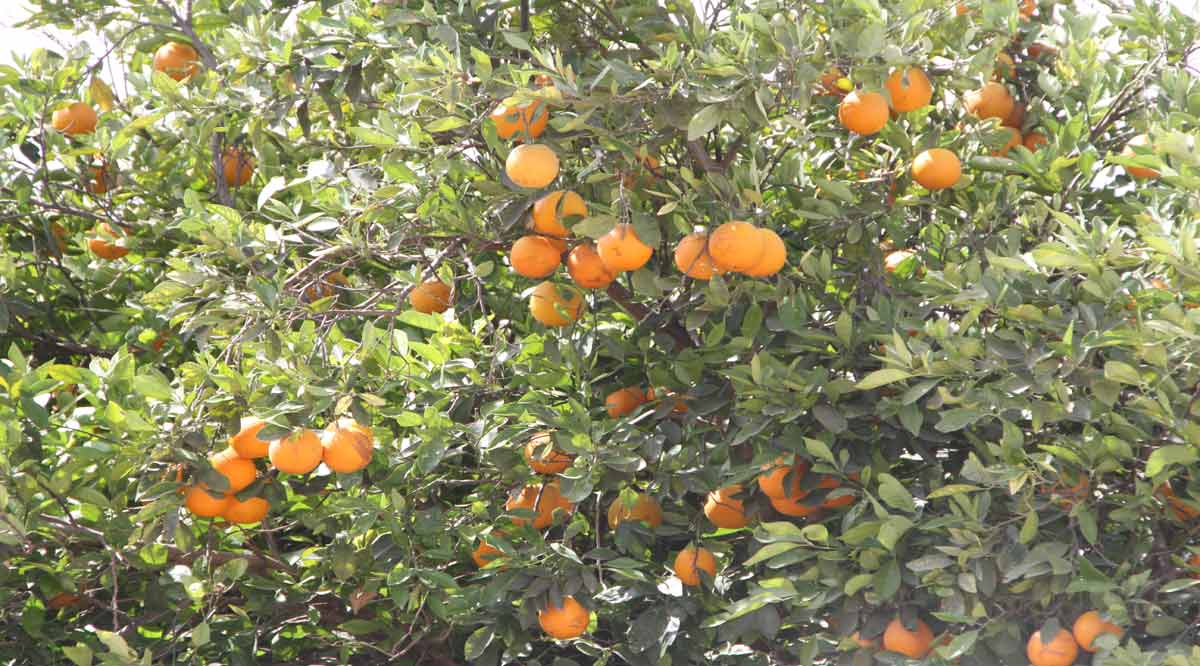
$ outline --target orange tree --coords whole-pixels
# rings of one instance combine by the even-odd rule
[[[13,664],[867,664],[873,663],[1196,665],[1200,655],[1200,261],[1198,257],[1196,24],[1164,3],[1103,2],[1101,14],[1057,2],[655,2],[338,0],[36,0],[29,24],[101,32],[109,49],[38,50],[1,69],[0,272],[0,554],[0,659]]]

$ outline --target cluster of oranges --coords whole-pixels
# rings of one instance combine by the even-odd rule
[[[320,434],[308,429],[302,429],[280,439],[265,441],[257,436],[267,423],[257,419],[244,420],[241,430],[229,439],[229,447],[209,457],[211,466],[228,481],[225,492],[214,492],[203,483],[193,484],[184,489],[184,504],[197,517],[219,517],[230,523],[249,524],[261,521],[271,508],[266,498],[256,496],[242,501],[236,495],[254,483],[259,476],[255,460],[266,457],[277,471],[290,474],[309,474],[323,462],[332,472],[349,473],[364,469],[372,458],[374,438],[370,430],[352,419],[342,418],[333,422]]]
[[[720,225],[710,234],[696,232],[684,237],[675,248],[674,257],[676,267],[687,276],[699,280],[710,280],[714,274],[736,272],[752,277],[768,277],[775,274],[786,264],[787,250],[783,240],[771,229],[757,227],[748,222],[734,220]]]

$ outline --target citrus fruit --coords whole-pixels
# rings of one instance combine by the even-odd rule
[[[639,387],[626,387],[612,392],[605,397],[605,404],[608,415],[613,418],[618,418],[632,412],[639,406],[647,401],[645,393]]]
[[[699,232],[688,235],[681,239],[674,250],[674,259],[677,269],[689,277],[700,280],[710,280],[714,272],[712,261],[707,250],[708,235],[704,233]]]
[[[540,610],[538,614],[539,625],[546,634],[558,640],[567,640],[579,637],[586,631],[590,620],[589,611],[580,604],[573,596],[567,595],[562,598],[561,605],[556,605],[552,602],[544,609]]]
[[[536,235],[526,235],[517,240],[513,245],[510,252],[510,261],[513,268],[520,275],[531,278],[543,278],[553,273],[561,263],[561,252],[547,237]]]
[[[607,288],[615,279],[615,274],[608,269],[592,243],[586,243],[575,247],[568,256],[566,264],[568,272],[572,279],[579,287],[587,289],[598,289]]]
[[[583,311],[584,307],[582,295],[577,289],[567,286],[561,286],[547,280],[538,285],[530,295],[530,311],[534,318],[544,325],[554,327],[564,326],[577,320]]]
[[[479,568],[483,568],[492,561],[503,556],[503,552],[490,544],[485,540],[481,539],[478,545],[472,553],[472,559]]]
[[[243,502],[230,495],[228,504],[221,514],[222,518],[231,523],[240,524],[249,524],[259,522],[266,516],[269,511],[270,506],[268,501],[261,497],[252,497]]]
[[[1048,138],[1043,134],[1035,131],[1029,133],[1024,137],[1023,144],[1026,148],[1032,152],[1036,152],[1039,147],[1048,143]]]
[[[519,493],[511,497],[506,504],[506,510],[511,511],[519,509],[525,509],[535,512],[536,516],[532,520],[532,526],[536,529],[543,529],[550,526],[555,520],[555,510],[560,509],[564,512],[569,512],[575,508],[573,504],[562,497],[559,484],[556,480],[543,485],[539,483],[530,483],[523,487]],[[530,519],[521,517],[511,518],[514,524],[521,526],[530,524]]]
[[[997,82],[988,82],[978,89],[967,93],[964,97],[965,104],[968,112],[981,119],[991,118],[1006,119],[1013,110],[1014,100],[1008,89],[1002,84]]]
[[[1007,139],[1005,144],[997,150],[993,151],[993,155],[1000,157],[1006,156],[1012,148],[1022,144],[1022,134],[1016,129],[1006,126],[1001,128],[1001,131],[1007,134]]]
[[[254,166],[252,156],[237,147],[229,147],[224,150],[222,161],[222,172],[227,185],[232,188],[237,188],[247,183],[251,180],[254,170]]]
[[[310,429],[301,429],[288,436],[271,442],[268,451],[268,455],[272,465],[282,472],[292,474],[307,474],[317,467],[321,463],[323,450],[319,436]]]
[[[1097,611],[1093,610],[1081,614],[1076,620],[1072,628],[1072,634],[1077,644],[1086,652],[1093,653],[1097,650],[1093,645],[1095,638],[1104,633],[1112,634],[1118,637],[1123,636],[1123,629],[1116,625],[1104,620]]]
[[[350,473],[358,471],[366,467],[372,459],[373,449],[373,435],[370,429],[350,418],[341,418],[328,425],[322,437],[322,461],[333,471],[339,473]]]
[[[787,249],[781,237],[771,229],[760,228],[759,232],[763,239],[763,254],[755,265],[743,271],[745,275],[753,277],[768,277],[777,273],[785,266],[787,258]]]
[[[1143,134],[1139,134],[1128,141],[1121,154],[1125,157],[1134,157],[1136,154],[1133,148],[1138,147],[1144,148],[1147,147],[1153,148],[1149,135]],[[1154,179],[1160,176],[1159,172],[1151,168],[1135,166],[1125,166],[1124,168],[1129,175],[1137,179]]]
[[[748,222],[735,220],[720,225],[710,235],[708,241],[708,250],[715,268],[722,271],[735,271],[740,272],[755,268],[764,255],[766,239],[754,225]]]
[[[787,457],[782,457],[762,467],[763,473],[756,478],[761,492],[771,499],[789,497],[793,499],[803,498],[809,493],[801,489],[801,481],[807,472],[808,464],[802,461],[792,464]],[[787,484],[785,488],[785,479]]]
[[[537,200],[533,205],[531,218],[532,222],[532,230],[537,233],[556,238],[567,238],[572,234],[562,222],[562,218],[571,216],[584,217],[588,215],[587,206],[581,196],[572,191],[555,191]]]
[[[529,144],[519,146],[511,151],[506,160],[505,168],[508,178],[517,186],[528,189],[540,189],[545,187],[555,180],[559,171],[559,158],[552,148],[543,144]]]
[[[746,515],[743,500],[736,497],[742,492],[743,488],[741,484],[735,484],[710,492],[707,496],[704,508],[704,513],[711,523],[717,527],[727,529],[737,529],[748,526],[749,521]]]
[[[820,512],[820,505],[808,505],[804,504],[804,497],[788,496],[790,497],[771,497],[769,500],[773,508],[780,513],[788,516],[806,518]]]
[[[615,273],[638,270],[647,263],[653,252],[653,248],[645,244],[638,236],[633,226],[627,223],[621,223],[605,234],[597,242],[597,251],[600,258],[609,271]]]
[[[448,309],[451,301],[451,287],[437,278],[430,278],[413,288],[409,293],[408,300],[413,309],[426,314],[441,313]]]
[[[54,129],[70,136],[75,136],[92,133],[96,129],[98,117],[94,109],[88,104],[81,102],[75,102],[66,107],[54,111],[51,118],[51,124]]]
[[[611,503],[607,513],[608,523],[611,529],[616,529],[620,523],[627,521],[641,521],[653,528],[661,526],[663,519],[662,509],[658,501],[653,497],[645,493],[638,493],[634,500],[627,502],[619,496]]]
[[[716,561],[712,552],[705,548],[690,545],[678,553],[674,562],[674,572],[686,586],[699,586],[701,581],[700,570],[705,571],[711,577],[715,577],[716,569]]]
[[[257,471],[253,461],[240,457],[235,449],[229,447],[209,457],[210,463],[216,471],[225,476],[229,483],[228,493],[237,493],[249,486],[256,479]]]
[[[224,495],[218,498],[210,494],[204,484],[200,484],[189,487],[186,492],[184,502],[187,509],[195,516],[209,518],[219,516],[225,509],[229,503],[231,495]]]
[[[156,71],[162,72],[177,81],[197,74],[200,69],[198,53],[191,45],[172,41],[164,44],[155,51],[153,58],[153,66]]]
[[[100,223],[96,229],[97,237],[88,239],[88,249],[99,258],[109,260],[115,260],[125,256],[131,251],[120,242],[124,235],[114,230],[108,223]]]
[[[567,469],[570,465],[574,457],[555,448],[551,434],[547,432],[534,433],[524,448],[524,457],[527,463],[535,473],[546,475],[558,474]]]
[[[1032,666],[1072,666],[1078,654],[1078,646],[1072,634],[1064,629],[1060,629],[1057,635],[1048,643],[1043,641],[1040,630],[1033,633],[1027,643],[1026,654]]]
[[[892,72],[884,84],[892,99],[891,108],[898,112],[906,112],[915,110],[928,105],[932,98],[932,88],[929,80],[921,69],[915,67],[911,67],[906,70],[897,70]]]
[[[864,136],[875,134],[885,126],[889,116],[889,109],[887,101],[883,95],[875,92],[853,91],[844,98],[839,106],[838,113],[839,120],[844,127],[851,131]]]
[[[901,654],[913,659],[923,659],[930,651],[933,640],[932,630],[922,620],[918,620],[915,628],[911,630],[905,627],[899,618],[895,618],[888,625],[883,635],[882,644],[884,650]]]
[[[549,114],[540,101],[536,100],[520,105],[506,106],[502,104],[496,107],[489,116],[495,125],[499,137],[503,139],[510,139],[515,136],[520,140],[539,137],[547,127]]]
[[[920,153],[914,161],[912,168],[912,175],[917,182],[929,190],[938,190],[953,187],[961,177],[961,164],[957,156],[951,151],[941,148],[933,148]]]

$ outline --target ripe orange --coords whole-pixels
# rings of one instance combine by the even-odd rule
[[[490,113],[490,117],[496,127],[497,135],[503,139],[509,139],[515,136],[521,141],[531,138],[535,139],[541,135],[547,127],[549,115],[549,111],[543,107],[540,101],[535,100],[526,104],[509,107],[500,105]]]
[[[716,569],[716,561],[712,552],[705,548],[689,545],[678,553],[674,562],[674,572],[686,586],[699,586],[701,581],[699,571],[703,570],[711,577],[715,577]]]
[[[253,483],[257,475],[257,471],[253,461],[240,457],[235,449],[230,447],[210,456],[209,460],[214,469],[227,478],[229,484],[228,493],[238,493]]]
[[[246,459],[253,459],[267,456],[270,442],[257,438],[258,434],[267,423],[257,418],[242,419],[241,430],[229,439],[229,444],[239,457]]]
[[[748,222],[734,220],[721,225],[714,230],[708,240],[708,250],[715,268],[722,271],[735,271],[740,272],[755,268],[763,256],[765,249],[765,238],[754,225]]]
[[[89,165],[88,170],[91,177],[85,180],[85,189],[92,194],[101,195],[109,192],[111,179],[108,171],[105,165],[102,164],[98,165]]]
[[[635,499],[628,504],[620,495],[611,503],[607,513],[608,523],[611,529],[616,529],[619,524],[628,520],[635,521],[641,521],[653,528],[661,526],[663,519],[662,507],[655,498],[645,493],[639,493]]]
[[[544,325],[554,327],[565,326],[577,320],[584,310],[584,305],[582,295],[577,289],[567,286],[561,286],[547,280],[538,285],[533,291],[530,298],[530,311],[534,318]]]
[[[1145,134],[1141,134],[1132,138],[1126,145],[1121,154],[1125,157],[1134,157],[1136,154],[1133,147],[1145,147],[1154,148],[1149,136]],[[1125,169],[1128,174],[1134,178],[1139,179],[1151,179],[1158,178],[1160,175],[1158,171],[1148,167],[1126,166]]]
[[[876,639],[866,639],[861,637],[860,632],[855,631],[849,638],[857,644],[860,648],[873,649],[879,647],[879,641]]]
[[[609,271],[615,274],[621,272],[638,270],[647,263],[654,249],[642,242],[633,226],[627,223],[621,223],[605,234],[597,242],[597,250],[600,258]]]
[[[272,465],[282,472],[292,474],[307,474],[317,467],[321,463],[323,450],[319,436],[310,429],[301,429],[284,438],[273,441],[269,446],[268,455]]]
[[[561,451],[554,447],[551,433],[543,431],[534,434],[528,441],[524,449],[524,458],[534,472],[538,474],[549,475],[559,474],[569,467],[575,457]]]
[[[742,272],[746,275],[753,277],[768,277],[779,272],[787,262],[787,249],[781,237],[771,229],[760,228],[759,233],[763,238],[763,253],[758,262],[750,268]]]
[[[844,508],[853,504],[856,500],[855,494],[845,494],[830,498],[828,497],[820,504],[821,508],[830,509]],[[841,481],[835,477],[825,475],[821,477],[817,485],[819,489],[833,490],[841,487]],[[851,473],[851,478],[857,478],[857,473]]]
[[[510,497],[506,504],[506,510],[526,509],[537,513],[531,524],[536,529],[543,529],[550,526],[555,520],[555,511],[559,509],[568,513],[574,509],[574,505],[562,497],[558,481],[552,481],[543,485],[539,483],[531,483],[524,486],[518,494]],[[513,517],[513,523],[520,526],[529,525],[530,519],[520,517]]]
[[[1013,128],[1019,130],[1022,128],[1025,118],[1027,107],[1024,102],[1014,101],[1012,109],[1002,122],[1002,126]]]
[[[436,277],[429,279],[413,288],[409,293],[408,300],[413,309],[426,314],[441,313],[448,309],[451,301],[451,288]]]
[[[1008,53],[1001,52],[996,55],[994,71],[994,78],[1011,80],[1016,78],[1016,68],[1014,60]]]
[[[1072,629],[1073,636],[1078,645],[1086,652],[1093,653],[1097,650],[1093,645],[1094,640],[1102,633],[1108,633],[1119,637],[1123,635],[1123,629],[1116,625],[1105,621],[1096,610],[1092,610],[1081,614],[1076,620]]]
[[[570,216],[586,217],[588,213],[587,205],[580,195],[572,191],[555,191],[537,200],[534,204],[532,210],[532,230],[537,233],[556,238],[567,238],[572,234],[562,222],[562,218]]]
[[[1030,18],[1035,12],[1037,8],[1036,0],[1022,0],[1019,10],[1019,14],[1026,19]]]
[[[153,59],[153,66],[156,71],[161,71],[177,81],[195,75],[200,71],[199,56],[197,52],[191,45],[172,41],[164,44],[156,50]]]
[[[757,482],[761,491],[770,499],[789,497],[793,499],[803,498],[809,493],[801,489],[801,481],[808,470],[808,464],[803,461],[792,463],[788,457],[779,457],[772,463],[767,464],[762,467],[763,473],[757,477]],[[787,487],[783,486],[787,478]]]
[[[734,496],[741,494],[744,487],[740,484],[733,484],[708,493],[704,507],[704,513],[711,523],[717,527],[728,529],[736,529],[745,527],[750,523],[745,513],[743,500]]]
[[[931,148],[918,155],[914,161],[912,168],[912,173],[915,180],[927,189],[932,190],[938,190],[953,187],[961,177],[961,164],[957,156],[951,151],[941,148]]]
[[[540,189],[545,187],[555,180],[559,172],[559,158],[552,148],[544,144],[528,144],[517,147],[510,152],[506,160],[505,170],[508,177],[517,186],[528,189]]]
[[[1036,152],[1040,146],[1048,143],[1048,139],[1044,134],[1034,131],[1025,136],[1023,141],[1023,145],[1032,152]]]
[[[962,16],[966,15],[970,13],[970,11],[963,1],[956,4],[956,16]]]
[[[548,238],[536,235],[526,235],[516,241],[513,245],[510,252],[510,261],[513,268],[520,275],[532,278],[543,278],[553,273],[561,263],[561,252]]]
[[[1027,49],[1027,53],[1030,58],[1037,58],[1044,54],[1052,56],[1057,54],[1057,49],[1048,45],[1040,43],[1033,43]]]
[[[270,505],[268,501],[261,497],[254,497],[242,502],[233,496],[229,496],[229,503],[221,514],[222,518],[231,523],[240,524],[248,524],[260,522],[269,512]]]
[[[569,254],[566,262],[568,271],[572,279],[579,287],[587,289],[600,289],[607,288],[615,279],[616,275],[607,268],[593,244],[587,243],[576,246]]]
[[[679,241],[674,252],[674,259],[676,267],[687,276],[700,280],[710,280],[714,272],[712,260],[707,250],[708,235],[704,233],[698,232],[687,235]]]
[[[618,418],[628,414],[647,401],[645,393],[639,387],[626,387],[612,392],[605,397],[605,404],[608,415],[613,418]]]
[[[966,93],[964,100],[968,112],[981,119],[991,118],[1006,119],[1013,110],[1014,100],[1008,89],[1002,84],[997,82],[988,82],[979,89]]]
[[[77,605],[82,601],[82,597],[76,594],[65,592],[61,592],[47,599],[46,604],[47,609],[58,610]]]
[[[845,91],[841,90],[838,86],[838,81],[845,76],[842,71],[836,66],[832,66],[821,75],[818,81],[822,89],[818,94],[833,95],[845,95]]]
[[[875,134],[885,126],[889,116],[889,109],[887,101],[882,94],[874,92],[865,92],[856,90],[848,94],[839,105],[838,118],[842,125],[851,131],[865,136]]]
[[[805,518],[816,515],[820,512],[820,505],[805,505],[803,496],[809,494],[806,492],[799,497],[794,496],[786,497],[771,497],[769,501],[774,509],[781,514],[793,517],[798,517]]]
[[[219,498],[212,496],[204,484],[190,486],[187,490],[184,501],[187,509],[195,516],[209,518],[221,515],[229,503],[231,495],[224,495]]]
[[[1200,554],[1193,554],[1187,561],[1187,565],[1192,568],[1198,570],[1190,575],[1195,578],[1200,578]]]
[[[338,473],[350,473],[358,471],[366,467],[372,459],[373,449],[373,434],[370,429],[350,418],[341,418],[327,426],[322,438],[322,459],[331,470]]]
[[[123,234],[119,233],[107,223],[100,223],[96,229],[97,237],[88,240],[89,250],[98,257],[107,260],[114,260],[126,256],[130,250],[122,244]]]
[[[561,606],[557,606],[552,603],[538,613],[539,625],[546,634],[558,640],[567,640],[579,637],[585,632],[590,621],[590,612],[572,596],[568,595],[562,598]]]
[[[885,86],[890,94],[892,103],[891,108],[897,112],[906,112],[915,110],[928,105],[932,98],[932,88],[930,82],[925,74],[920,68],[910,67],[907,71],[897,70],[893,71],[885,82]]]
[[[635,173],[628,173],[622,172],[621,183],[626,188],[632,188],[636,185],[640,187],[649,187],[653,185],[661,166],[660,160],[649,152],[645,147],[640,147],[635,153],[638,165]]]
[[[905,655],[913,659],[923,659],[929,652],[932,646],[933,636],[931,629],[922,620],[918,620],[915,629],[911,631],[905,627],[899,618],[895,618],[888,625],[883,635],[882,642],[884,650]]]
[[[251,155],[236,147],[227,147],[223,153],[222,162],[222,172],[227,185],[232,188],[237,188],[247,183],[251,180],[254,170],[253,159]]]
[[[337,295],[337,285],[346,286],[349,282],[345,275],[340,271],[335,271],[327,276],[320,278],[313,284],[305,289],[302,296],[302,301],[311,303],[321,299]]]
[[[1175,516],[1181,521],[1186,522],[1200,518],[1200,511],[1194,508],[1181,499],[1176,496],[1172,487],[1166,483],[1158,487],[1155,492],[1165,498]]]
[[[51,120],[51,124],[54,129],[70,136],[75,136],[92,133],[96,129],[98,117],[94,109],[88,104],[81,102],[75,102],[66,107],[54,111]]]
[[[1008,138],[1005,144],[997,150],[993,151],[993,155],[1003,157],[1007,155],[1012,148],[1022,144],[1022,135],[1018,130],[1007,126],[1000,129],[1008,134]]]
[[[481,539],[478,545],[472,553],[472,558],[478,568],[483,568],[493,560],[503,556],[503,552],[486,541]]]
[[[1072,666],[1078,654],[1078,646],[1072,634],[1064,629],[1060,629],[1058,634],[1049,643],[1043,642],[1040,630],[1033,633],[1027,642],[1026,655],[1033,666]]]
[[[69,233],[67,229],[58,222],[52,222],[49,227],[51,237],[59,255],[66,253],[67,244],[67,240]]]

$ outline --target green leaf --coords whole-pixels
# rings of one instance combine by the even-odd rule
[[[93,659],[93,653],[90,647],[82,643],[77,643],[72,646],[67,646],[62,648],[63,654],[76,666],[91,666]]]
[[[935,426],[936,430],[945,433],[957,431],[973,424],[981,418],[987,415],[985,412],[972,408],[956,408],[941,413],[941,418]]]
[[[801,547],[802,544],[791,542],[777,542],[770,543],[762,547],[744,562],[744,566],[750,566],[770,559],[776,556],[795,549]]]
[[[470,124],[467,119],[456,116],[447,116],[434,121],[425,127],[427,132],[434,133],[449,131]]]
[[[888,384],[907,379],[912,375],[904,370],[889,368],[885,368],[870,373],[856,384],[855,388],[859,390],[870,390]]]
[[[915,512],[916,506],[912,496],[902,483],[889,473],[882,473],[877,476],[879,483],[879,497],[887,504],[893,508],[907,512]]]
[[[467,660],[472,662],[478,660],[493,640],[495,635],[494,630],[491,626],[486,625],[474,631],[467,639],[464,645],[464,656]]]
[[[134,390],[143,396],[149,399],[165,402],[170,401],[172,397],[171,387],[165,378],[156,373],[150,374],[138,375],[133,380],[133,384]]]
[[[805,446],[809,454],[816,460],[822,460],[834,464],[836,463],[833,453],[826,443],[820,440],[813,438],[804,438]]]
[[[882,525],[879,530],[878,539],[881,544],[890,551],[895,550],[895,546],[904,535],[913,525],[912,521],[902,516],[890,516]]]
[[[964,494],[981,490],[983,489],[975,485],[963,484],[949,484],[930,492],[926,499],[932,500],[959,494]]]
[[[370,145],[388,147],[396,145],[396,139],[387,135],[375,128],[361,127],[350,127],[349,131],[356,139]]]
[[[1104,375],[1106,379],[1126,384],[1141,384],[1142,380],[1136,369],[1132,365],[1117,361],[1109,361],[1105,363],[1104,371]]]
[[[210,629],[207,622],[201,622],[193,628],[191,638],[192,645],[196,647],[201,647],[208,644],[210,641]]]
[[[1145,466],[1145,474],[1150,477],[1154,477],[1171,465],[1189,465],[1197,461],[1197,452],[1193,447],[1185,445],[1165,445],[1157,448],[1150,455]]]
[[[687,134],[688,141],[693,141],[698,139],[713,130],[721,120],[721,105],[713,104],[703,108],[693,116],[688,123]]]

